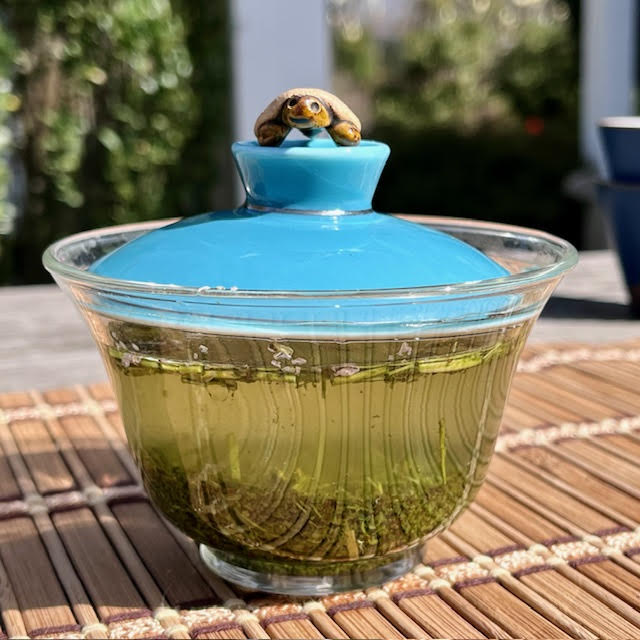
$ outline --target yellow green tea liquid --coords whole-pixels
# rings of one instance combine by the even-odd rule
[[[421,542],[448,524],[471,499],[486,473],[515,363],[529,327],[525,324],[467,336],[394,340],[343,341],[277,340],[209,335],[113,322],[102,346],[120,404],[128,439],[151,499],[171,522],[206,548],[203,557],[227,578],[265,588],[280,583],[286,592],[321,593],[318,581],[330,590],[355,587],[409,569]]]

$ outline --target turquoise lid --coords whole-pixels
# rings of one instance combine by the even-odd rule
[[[279,147],[263,147],[254,142],[234,143],[232,151],[246,191],[246,203],[238,209],[201,214],[152,231],[120,247],[92,265],[89,269],[99,275],[121,280],[239,291],[359,291],[418,287],[484,280],[509,275],[504,268],[473,247],[445,233],[372,211],[371,202],[378,180],[389,154],[389,147],[383,143],[364,140],[357,146],[337,146],[332,140],[315,138],[308,141],[286,141]]]

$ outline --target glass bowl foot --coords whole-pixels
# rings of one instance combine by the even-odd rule
[[[200,545],[200,555],[207,567],[224,579],[249,590],[257,590],[271,593],[301,596],[322,596],[342,591],[362,589],[388,582],[409,572],[420,560],[421,545],[391,555],[378,561],[384,563],[374,567],[371,560],[356,561],[347,563],[348,567],[343,573],[335,571],[341,565],[334,563],[301,563],[299,568],[291,570],[292,564],[275,561],[260,561],[260,567],[246,568],[246,559],[236,558],[230,554],[212,549],[205,545]],[[313,575],[299,575],[303,573],[313,573]]]

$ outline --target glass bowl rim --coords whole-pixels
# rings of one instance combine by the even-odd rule
[[[578,260],[577,250],[567,241],[543,231],[513,225],[446,216],[389,214],[412,222],[431,225],[442,231],[464,228],[489,235],[542,241],[553,247],[560,256],[559,260],[551,264],[496,278],[458,283],[401,288],[348,290],[277,290],[217,289],[213,287],[195,287],[111,278],[99,275],[63,262],[57,256],[60,250],[72,244],[100,236],[114,235],[154,229],[174,223],[181,218],[169,218],[97,228],[65,237],[48,246],[43,255],[43,264],[49,272],[66,280],[78,282],[97,290],[111,291],[115,289],[140,294],[158,293],[185,296],[238,299],[254,298],[301,299],[327,300],[339,298],[407,298],[452,296],[491,295],[522,289],[558,277],[575,266]]]

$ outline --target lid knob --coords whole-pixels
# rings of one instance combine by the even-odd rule
[[[336,96],[324,90],[315,88],[295,88],[283,92],[274,99],[258,117],[254,126],[254,132],[260,146],[279,146],[294,127],[309,137],[314,137],[324,128],[338,146],[353,146],[359,144],[361,137],[361,122],[350,108]]]

